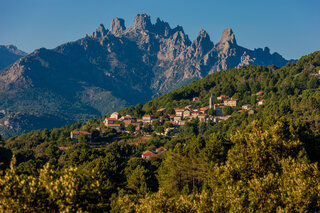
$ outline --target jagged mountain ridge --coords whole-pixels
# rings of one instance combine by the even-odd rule
[[[153,97],[171,90],[187,83],[193,80],[200,79],[211,73],[222,70],[252,64],[268,65],[273,64],[280,67],[286,64],[287,60],[276,53],[271,54],[268,48],[251,50],[237,45],[235,36],[230,28],[224,30],[220,41],[214,44],[205,30],[201,30],[194,41],[190,40],[180,25],[172,29],[169,24],[159,19],[152,25],[150,16],[145,14],[139,14],[135,17],[133,26],[126,28],[124,19],[118,18],[113,19],[109,30],[101,24],[91,36],[86,36],[76,41],[63,44],[51,50],[40,48],[27,56],[20,59],[11,66],[1,71],[0,78],[0,112],[0,134],[7,135],[13,135],[39,128],[50,128],[100,115],[109,113],[115,110],[149,100]]]
[[[27,53],[23,52],[24,51],[18,49],[16,46],[12,45],[0,45],[0,70],[13,63],[18,60],[18,59],[27,55]]]

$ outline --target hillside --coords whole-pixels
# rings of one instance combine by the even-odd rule
[[[0,70],[12,64],[20,58],[25,56],[28,54],[18,49],[16,46],[12,45],[0,45]]]
[[[103,115],[140,102],[144,103],[152,98],[218,71],[251,64],[267,66],[273,64],[279,67],[284,66],[288,61],[277,53],[270,53],[269,48],[250,50],[238,45],[233,31],[229,28],[223,31],[220,41],[214,44],[205,30],[201,30],[194,41],[190,40],[180,25],[172,29],[167,22],[157,19],[155,23],[151,23],[151,17],[145,14],[139,14],[135,17],[133,26],[126,28],[123,19],[117,18],[113,19],[110,28],[106,29],[102,24],[91,36],[86,36],[76,41],[65,43],[53,49],[40,48],[1,71],[0,76],[0,134],[7,136],[18,135],[36,129],[45,128],[49,129]]]
[[[163,116],[163,121],[156,120],[150,124],[143,120],[145,126],[140,130],[117,131],[110,126],[106,127],[103,121],[118,119],[107,118],[91,119],[84,123],[78,123],[51,130],[38,130],[19,136],[0,141],[0,211],[11,211],[59,212],[66,211],[111,212],[238,212],[320,212],[320,170],[318,166],[320,159],[320,79],[320,50],[304,57],[281,68],[250,65],[242,68],[218,72],[154,99],[143,106],[141,104],[121,110],[122,115],[131,114],[126,118],[135,117],[140,118],[144,115],[157,114]],[[174,137],[154,134],[171,122],[164,117],[172,112],[173,108],[191,105],[195,111],[199,108],[207,105],[212,93],[216,98],[222,94],[239,99],[239,106],[232,107],[233,112],[228,120],[217,122],[201,122],[199,117],[185,124]],[[248,115],[248,111],[237,112],[240,107],[250,102],[256,114]],[[77,140],[71,139],[70,131],[81,130]],[[166,106],[166,111],[163,115],[157,110]],[[256,100],[267,100],[260,106]],[[199,97],[199,102],[191,101],[195,97]]]

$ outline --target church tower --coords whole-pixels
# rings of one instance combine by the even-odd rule
[[[214,98],[212,94],[211,95],[209,99],[209,109],[214,108]]]

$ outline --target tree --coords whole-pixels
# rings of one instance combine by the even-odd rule
[[[130,124],[127,126],[127,132],[128,130],[131,134],[135,132],[136,128],[134,125]]]
[[[222,113],[225,115],[231,115],[233,111],[232,107],[228,106],[224,106],[222,109]]]
[[[142,129],[143,129],[144,132],[151,133],[152,131],[152,125],[150,124],[145,124]]]
[[[148,171],[142,166],[138,165],[131,173],[128,177],[127,180],[127,188],[131,190],[135,193],[142,194],[144,194],[148,192],[150,187],[148,187],[148,182],[150,178],[148,175]]]
[[[159,133],[164,133],[164,129],[165,131],[164,127],[160,126],[158,126],[155,131]]]

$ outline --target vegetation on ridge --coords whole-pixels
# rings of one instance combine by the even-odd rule
[[[320,51],[301,58],[297,63],[289,64],[283,68],[252,66],[216,73],[144,104],[124,109],[120,113],[135,115],[139,117],[145,114],[156,114],[157,109],[164,107],[168,108],[181,107],[190,104],[199,107],[207,105],[210,92],[216,97],[222,94],[241,99],[242,104],[252,103],[257,111],[255,115],[249,115],[245,112],[234,112],[230,119],[216,123],[201,123],[197,119],[183,127],[176,137],[152,135],[146,140],[142,140],[142,136],[117,133],[103,126],[102,118],[51,130],[40,130],[4,140],[0,149],[0,211],[41,212],[45,211],[58,212],[99,212],[103,211],[118,212],[246,212],[315,212],[320,211],[320,172],[318,166],[320,159],[320,137],[319,130],[320,104],[319,79],[314,75],[320,68]],[[78,144],[69,138],[69,132],[78,129],[91,132],[94,137],[100,138],[104,142],[103,146],[90,145],[80,138]],[[147,160],[140,157],[143,150],[153,150],[162,145],[169,150]],[[263,98],[269,101],[261,106],[257,106],[253,94],[263,90]],[[200,103],[192,102],[192,97],[199,97]],[[102,128],[100,135],[96,127]]]

